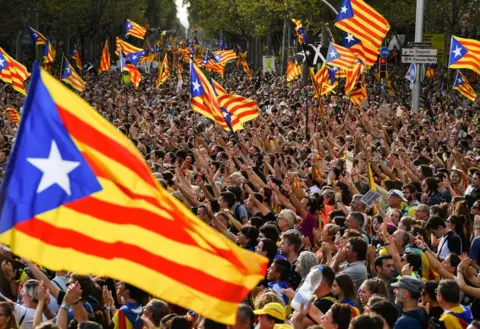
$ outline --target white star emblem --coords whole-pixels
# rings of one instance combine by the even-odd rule
[[[137,58],[136,54],[135,56],[134,54],[132,57],[133,60],[136,60]]]
[[[1,58],[0,59],[0,67],[2,67],[3,69],[4,65],[5,60]]]
[[[353,35],[349,34],[344,38],[348,41],[348,43],[355,41],[354,40],[354,39]]]
[[[338,70],[338,68],[337,67],[333,67],[332,70],[332,71],[337,72]]]
[[[462,84],[462,80],[460,77],[457,81],[458,84]]]
[[[194,82],[192,83],[194,87],[193,86],[193,90],[199,92],[200,90],[200,83],[199,85],[198,80],[194,80],[196,81],[192,81]]]
[[[71,195],[70,184],[70,180],[68,174],[79,166],[81,162],[63,160],[57,146],[55,140],[52,140],[50,151],[48,158],[27,158],[27,161],[40,170],[43,174],[36,192],[39,193],[45,190],[55,184],[59,185],[68,195]]]
[[[65,67],[65,71],[67,72],[68,75],[70,72],[70,70],[68,66],[66,69]]]
[[[129,24],[126,26],[130,29],[132,26]]]
[[[455,50],[453,52],[455,55],[455,57],[461,56],[461,50],[462,50],[461,48],[457,46]]]
[[[348,9],[346,6],[343,6],[341,9],[341,13],[343,14],[347,13]]]
[[[337,54],[335,51],[336,50],[331,49],[333,50],[329,53],[331,58],[335,58]]]

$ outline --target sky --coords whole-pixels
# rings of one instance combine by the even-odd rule
[[[189,26],[188,17],[187,7],[183,6],[183,0],[176,0],[177,11],[177,15],[181,23],[185,28],[187,31]]]

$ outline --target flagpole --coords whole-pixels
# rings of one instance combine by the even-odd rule
[[[64,52],[62,52],[61,66],[60,68],[59,81],[62,81],[63,70],[64,58]]]
[[[305,118],[305,138],[307,142],[309,138],[308,128],[309,112],[308,103],[306,107]],[[310,69],[310,67],[313,67],[313,65],[310,60],[306,53],[306,48],[305,43],[302,42],[302,47],[306,60],[308,67],[308,72],[309,76],[311,74]]]

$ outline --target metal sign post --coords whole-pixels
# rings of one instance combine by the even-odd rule
[[[424,0],[417,0],[416,5],[416,14],[415,37],[415,42],[418,43],[422,42],[423,30],[423,26],[424,20],[423,22],[424,12]],[[416,70],[416,75],[414,85],[412,92],[412,109],[414,113],[419,113],[419,103],[420,87],[419,70]]]

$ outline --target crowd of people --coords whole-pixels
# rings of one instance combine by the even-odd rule
[[[238,308],[235,329],[277,329],[294,328],[353,329],[480,328],[480,218],[480,105],[466,100],[454,92],[441,93],[442,82],[448,83],[449,71],[439,68],[433,78],[424,81],[421,92],[421,109],[418,114],[411,111],[411,91],[404,77],[406,68],[391,65],[389,72],[394,95],[388,94],[371,72],[367,76],[368,99],[357,108],[343,96],[341,85],[323,99],[324,110],[320,110],[312,88],[298,80],[288,86],[283,75],[257,73],[250,81],[241,70],[230,65],[220,83],[228,91],[257,100],[259,116],[234,135],[191,110],[187,69],[180,89],[176,77],[170,77],[161,88],[155,89],[155,75],[145,75],[138,89],[122,84],[121,73],[113,72],[86,76],[87,88],[81,96],[132,140],[144,156],[158,182],[200,218],[241,247],[269,258],[269,267],[265,277]],[[52,272],[13,255],[4,248],[1,280],[0,329],[66,328],[95,329],[155,329],[223,329],[227,327],[152,297],[132,285],[107,278],[85,276],[64,272]],[[0,138],[0,163],[2,176],[15,137],[16,127],[6,118],[2,118]],[[21,108],[24,98],[7,87],[1,89],[0,108]],[[300,294],[305,283],[310,285],[314,276],[321,277],[320,284],[312,287],[313,300],[304,300]],[[382,195],[373,207],[364,197],[372,188]],[[296,309],[291,308],[292,299],[302,301]],[[471,83],[475,90],[480,90],[478,81]]]

